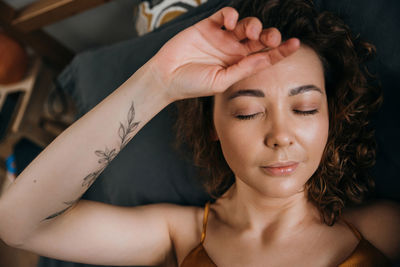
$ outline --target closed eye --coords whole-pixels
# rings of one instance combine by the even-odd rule
[[[317,109],[313,110],[306,110],[308,111],[295,110],[293,111],[297,114],[304,115],[304,116],[316,114],[318,111]]]
[[[256,114],[244,115],[236,115],[235,117],[240,120],[248,120],[253,118],[259,114],[260,113],[254,113]]]
[[[294,110],[295,113],[301,115],[305,116],[310,115],[312,115],[318,113],[318,110],[316,109],[314,110],[310,110],[304,111],[298,110]],[[249,120],[253,118],[259,114],[261,113],[254,113],[256,114],[244,115],[236,115],[235,117],[240,120]]]

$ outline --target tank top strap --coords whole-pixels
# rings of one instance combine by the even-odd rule
[[[354,234],[358,239],[359,240],[361,240],[363,238],[362,235],[354,225],[342,218],[342,220],[349,228]]]
[[[206,236],[206,230],[208,218],[209,210],[210,206],[210,202],[207,202],[205,206],[203,220],[203,226],[202,230],[200,243],[203,244],[204,241]]]

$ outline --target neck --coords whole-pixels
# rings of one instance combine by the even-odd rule
[[[293,234],[301,232],[307,228],[311,224],[319,222],[319,213],[313,204],[308,201],[305,192],[300,192],[290,196],[280,198],[263,195],[237,180],[237,182],[227,191],[219,202],[226,207],[229,215],[226,219],[229,224],[236,228],[240,229],[244,232],[251,232],[257,235],[268,232],[269,239],[274,233],[276,237],[294,236]]]

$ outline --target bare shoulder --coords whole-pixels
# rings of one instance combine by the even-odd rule
[[[171,204],[162,204],[169,226],[171,237],[173,239],[178,239],[183,236],[187,236],[197,232],[197,229],[201,229],[200,221],[204,208],[196,206],[186,206]]]
[[[199,244],[201,236],[202,224],[204,211],[204,207],[190,206],[181,206],[170,204],[168,204],[167,211],[168,209],[167,219],[169,227],[170,235],[173,244],[176,257],[179,264],[183,261],[184,257],[196,246]]]
[[[156,204],[157,207],[163,212],[171,230],[174,231],[178,229],[181,229],[187,225],[193,226],[194,224],[198,224],[198,219],[202,212],[204,208],[196,206],[187,206],[172,204]]]
[[[382,200],[373,202],[354,208],[347,209],[344,213],[344,217],[356,227],[367,240],[380,250],[387,256],[393,260],[398,260],[400,257],[400,204],[395,202]]]
[[[203,214],[204,207],[192,206],[186,206],[174,204],[166,203],[155,204],[149,205],[161,216],[166,219],[170,231],[171,237],[175,237],[184,235],[184,231],[191,231],[194,227],[197,228],[199,224],[199,217]]]

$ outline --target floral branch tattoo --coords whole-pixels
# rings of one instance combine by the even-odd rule
[[[80,197],[75,200],[71,201],[63,202],[65,204],[69,206],[64,209],[49,216],[44,219],[44,220],[48,220],[56,217],[62,214],[66,211],[74,204],[80,199]]]
[[[126,146],[130,139],[128,137],[138,126],[140,122],[135,122],[133,121],[135,116],[135,111],[134,106],[132,101],[132,104],[129,110],[127,118],[127,125],[125,126],[121,123],[120,122],[119,134],[121,141],[120,150],[121,150]]]
[[[84,178],[82,183],[82,187],[86,187],[86,189],[90,187],[98,177],[111,162],[122,149],[127,145],[131,138],[133,133],[137,128],[140,122],[134,122],[135,114],[134,104],[133,101],[127,115],[127,122],[124,124],[120,122],[120,126],[118,132],[121,141],[118,152],[116,148],[111,149],[111,150],[106,147],[104,150],[95,150],[95,155],[99,157],[98,162],[101,165],[99,169],[89,174]],[[68,207],[46,218],[45,220],[51,219],[60,215],[68,209],[76,202],[81,198],[79,198],[73,201],[64,202],[64,204],[69,205]]]
[[[95,153],[99,158],[98,163],[102,165],[100,169],[86,176],[83,181],[82,186],[89,188],[97,178],[123,148],[127,145],[130,140],[131,134],[135,131],[138,126],[140,122],[134,122],[135,112],[133,101],[127,115],[127,122],[125,125],[120,122],[120,126],[118,132],[121,142],[118,153],[115,148],[110,150],[106,147],[104,151],[98,150],[95,151]]]

